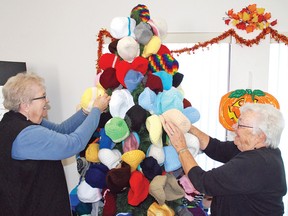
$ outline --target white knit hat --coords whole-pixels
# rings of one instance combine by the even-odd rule
[[[112,36],[116,39],[118,39],[122,38],[126,36],[131,36],[135,38],[134,31],[134,30],[136,26],[136,22],[133,18],[127,17],[116,17],[114,18],[113,18],[110,24],[110,32]]]
[[[112,116],[113,117],[119,117],[123,119],[124,119],[126,113],[131,107],[135,105],[133,98],[133,97],[129,91],[128,89],[116,89],[118,90],[114,90],[111,96],[111,98],[109,104],[109,109]]]
[[[151,144],[148,149],[146,154],[148,158],[150,156],[157,160],[157,163],[161,166],[162,166],[165,160],[165,155],[163,147],[159,147],[155,145]]]
[[[200,147],[200,143],[198,138],[194,135],[190,133],[185,133],[184,135],[186,142],[188,148],[190,152],[193,156],[194,157],[196,157],[199,151]]]
[[[111,170],[112,168],[116,168],[119,164],[121,160],[121,152],[117,149],[110,149],[102,148],[104,149],[100,149],[98,155],[100,161]]]
[[[101,191],[102,190],[98,188],[94,188],[89,185],[84,179],[77,188],[77,195],[79,200],[84,203],[93,203],[98,201],[102,199]]]
[[[138,42],[132,37],[130,36],[126,36],[124,37],[118,41],[117,46],[117,51],[119,56],[124,60],[130,63],[140,54],[140,46]]]

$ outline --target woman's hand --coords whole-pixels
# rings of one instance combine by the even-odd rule
[[[171,143],[174,147],[178,154],[182,149],[187,149],[186,141],[183,133],[176,125],[171,122],[166,122],[162,123],[164,129],[169,137]]]
[[[94,107],[98,108],[101,112],[105,111],[107,108],[109,104],[110,100],[110,98],[112,97],[108,96],[109,95],[105,93],[103,96],[99,96],[95,99],[94,103]]]

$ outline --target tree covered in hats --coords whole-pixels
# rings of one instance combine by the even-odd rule
[[[108,47],[109,51],[98,58],[98,65],[101,70],[97,75],[99,79],[95,87],[87,89],[81,98],[81,107],[89,111],[90,101],[94,100],[97,95],[107,92],[111,97],[108,111],[101,114],[99,125],[89,143],[88,147],[79,155],[82,162],[86,159],[89,163],[82,163],[77,168],[83,178],[81,180],[91,186],[91,191],[101,189],[104,203],[99,209],[99,215],[115,215],[121,212],[127,212],[133,215],[145,215],[149,213],[161,212],[165,215],[174,215],[180,206],[184,206],[188,204],[197,205],[197,203],[185,198],[185,188],[176,182],[184,175],[183,169],[173,146],[169,145],[169,140],[161,126],[164,119],[174,122],[185,133],[189,132],[190,124],[199,120],[200,114],[183,95],[178,88],[184,77],[178,70],[179,66],[177,61],[172,55],[170,51],[162,42],[167,33],[167,26],[163,20],[151,19],[147,6],[140,4],[132,9],[129,17],[116,17],[112,19],[110,26],[110,32],[113,38]],[[193,140],[190,153],[197,154],[193,149],[199,149],[199,142]],[[92,166],[99,163],[106,166],[108,171],[98,166]],[[87,164],[84,169],[82,164]],[[202,196],[198,192],[197,197]]]

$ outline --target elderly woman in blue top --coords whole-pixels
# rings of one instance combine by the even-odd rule
[[[184,136],[178,128],[170,122],[164,123],[164,128],[170,138],[171,142],[178,153],[184,171],[198,191],[212,197],[211,210],[211,216],[278,216],[283,215],[284,209],[282,200],[287,190],[285,175],[285,171],[280,151],[278,147],[284,126],[284,120],[282,115],[279,110],[268,104],[254,104],[246,103],[240,109],[241,114],[239,118],[238,123],[234,125],[235,133],[234,142],[230,141],[222,142],[209,136],[192,125],[189,132],[195,135],[200,140],[200,147],[207,155],[213,159],[225,163],[221,166],[206,172],[200,168],[194,158],[187,149]]]
[[[65,216],[71,215],[71,211],[67,186],[63,168],[61,160],[77,154],[84,149],[99,123],[100,114],[106,109],[109,103],[110,97],[106,94],[97,98],[94,102],[94,106],[89,114],[81,109],[65,121],[60,124],[56,124],[46,120],[48,99],[46,93],[43,79],[37,75],[32,73],[20,73],[15,76],[8,79],[2,90],[4,98],[4,107],[9,110],[3,117],[0,123],[0,195],[1,199],[0,206],[0,215],[21,216],[43,215],[52,216],[58,215]]]

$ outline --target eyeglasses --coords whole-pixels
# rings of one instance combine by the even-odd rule
[[[34,100],[38,100],[45,99],[46,101],[46,95],[43,96],[30,99],[33,101]]]
[[[237,123],[237,129],[242,128],[252,128],[250,129],[254,128],[254,127],[246,125],[244,125]]]

